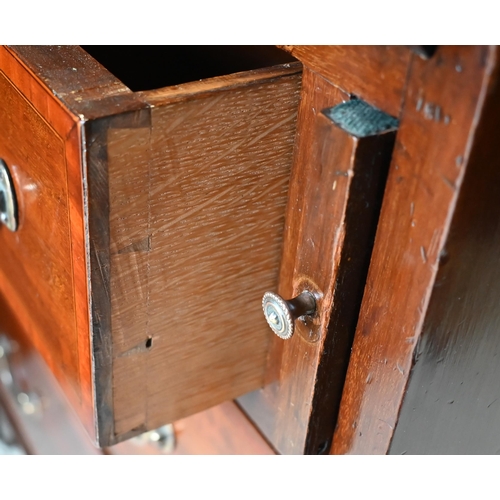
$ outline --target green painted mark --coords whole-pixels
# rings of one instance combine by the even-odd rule
[[[366,137],[397,129],[399,124],[398,120],[384,112],[377,109],[364,101],[358,99],[355,99],[324,110],[323,114],[348,133],[359,138]]]

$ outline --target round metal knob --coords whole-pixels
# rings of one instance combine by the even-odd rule
[[[269,325],[275,334],[283,339],[287,339],[291,338],[294,332],[294,321],[302,316],[313,315],[316,309],[316,302],[312,293],[306,291],[291,300],[285,300],[277,294],[270,292],[266,292],[263,297],[262,304],[265,317]]]
[[[10,231],[16,231],[17,227],[17,206],[15,193],[11,177],[4,161],[0,159],[0,220]]]

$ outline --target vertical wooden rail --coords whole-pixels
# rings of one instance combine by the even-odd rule
[[[500,69],[497,65],[484,103],[465,174],[431,296],[413,366],[390,447],[389,454],[500,454],[500,435],[495,431],[500,425],[500,364],[497,359],[500,348],[499,326],[500,322],[500,272],[499,259],[500,237],[500,145],[498,138],[500,127]]]
[[[352,340],[359,308],[394,139],[394,131],[360,138],[345,131],[324,115],[325,110],[350,98],[318,75],[305,69],[303,79],[304,93],[300,108],[296,156],[291,179],[279,289],[280,295],[288,299],[308,289],[318,297],[317,314],[313,320],[296,323],[296,334],[289,340],[274,339],[269,359],[268,383],[263,390],[240,398],[239,402],[281,454],[310,454],[323,453],[329,449]]]
[[[484,47],[440,47],[432,59],[413,58],[400,126],[379,223],[374,249],[345,385],[331,454],[387,454],[398,417],[432,290],[469,157],[471,147],[496,55],[495,49]]]

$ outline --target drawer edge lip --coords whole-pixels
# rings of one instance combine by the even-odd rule
[[[153,106],[167,104],[180,101],[187,99],[193,99],[205,97],[206,95],[241,87],[242,88],[267,82],[285,77],[291,77],[302,72],[302,62],[295,62],[225,75],[187,83],[145,91],[136,92],[135,95],[140,96],[142,100]]]

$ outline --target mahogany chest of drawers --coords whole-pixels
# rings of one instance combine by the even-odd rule
[[[498,442],[487,437],[498,419],[491,409],[497,396],[495,363],[498,286],[495,251],[500,217],[496,207],[498,159],[493,131],[498,130],[498,59],[497,47],[309,46],[198,48],[135,48],[46,46],[0,48],[0,155],[14,194],[15,231],[0,227],[0,293],[26,339],[42,354],[96,444],[107,446],[234,399],[243,418],[250,420],[279,454],[491,452]],[[308,291],[314,298],[314,311],[295,320],[293,337],[285,341],[273,335],[262,314],[261,298],[269,290],[288,300]],[[455,421],[437,436],[422,438],[428,418],[438,427],[445,421]],[[485,422],[479,430],[470,424],[473,415]],[[479,389],[481,410],[473,402]],[[472,436],[458,442],[453,436]],[[459,381],[461,368],[468,378]]]

